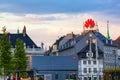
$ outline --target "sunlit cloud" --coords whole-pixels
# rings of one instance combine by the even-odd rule
[[[120,9],[120,1],[118,0],[89,0],[91,1],[85,0],[28,0],[30,1],[24,0],[1,0],[0,3],[0,28],[2,29],[3,26],[6,26],[7,30],[8,31],[12,33],[16,33],[18,28],[19,29],[21,33],[24,25],[25,25],[27,29],[27,33],[33,40],[38,45],[40,45],[41,42],[44,42],[47,47],[54,43],[57,38],[72,32],[76,34],[81,34],[81,33],[83,30],[83,25],[85,21],[89,18],[91,18],[93,19],[98,23],[99,31],[106,36],[106,31],[107,23],[108,19],[109,21],[110,34],[112,39],[116,39],[119,35],[120,37]],[[0,29],[0,33],[2,32]],[[74,5],[73,3],[74,1]]]
[[[92,12],[88,13],[84,13],[68,14],[43,14],[32,14],[18,15],[10,13],[0,13],[0,28],[3,28],[1,27],[6,26],[7,30],[12,33],[16,33],[18,28],[20,28],[19,29],[21,33],[24,25],[26,26],[28,35],[36,42],[36,44],[40,46],[40,43],[43,42],[44,42],[46,47],[50,46],[51,45],[55,42],[55,40],[62,36],[72,32],[76,34],[81,34],[81,33],[83,30],[83,24],[88,18],[92,18],[93,19],[98,23],[99,31],[105,35],[106,37],[106,31],[107,21],[108,19],[110,23],[109,24],[111,37],[112,39],[116,39],[119,35],[120,26],[119,19],[111,15],[111,16],[104,14],[103,16],[103,13],[94,12],[90,13]],[[114,33],[115,32],[117,33]]]

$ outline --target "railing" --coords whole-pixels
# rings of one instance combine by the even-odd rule
[[[44,54],[45,53],[44,49],[38,48],[25,48],[25,52],[28,54],[34,54],[32,53],[37,54]],[[11,51],[14,52],[14,49],[16,48],[11,48]]]

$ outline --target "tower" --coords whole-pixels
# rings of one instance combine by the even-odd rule
[[[17,30],[17,34],[19,34],[19,27]]]
[[[110,39],[109,27],[109,21],[107,21],[107,34],[106,38],[109,39]]]
[[[23,34],[24,37],[26,34],[26,26],[24,26],[22,34]]]

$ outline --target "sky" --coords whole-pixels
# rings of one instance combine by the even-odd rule
[[[111,39],[115,40],[119,35],[120,37],[120,0],[0,0],[0,33],[2,33],[2,27],[4,26],[6,27],[8,32],[12,33],[16,33],[18,28],[19,29],[21,33],[25,24],[27,31],[27,33],[39,47],[42,41],[46,47],[50,46],[60,37],[67,34],[72,32],[76,34],[81,34],[83,28],[83,24],[86,20],[91,18],[92,19],[98,24],[99,30],[102,34],[106,36],[106,32],[107,22],[109,19],[109,26]]]

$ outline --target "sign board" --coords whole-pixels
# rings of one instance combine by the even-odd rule
[[[52,80],[52,74],[44,74],[44,80]]]

